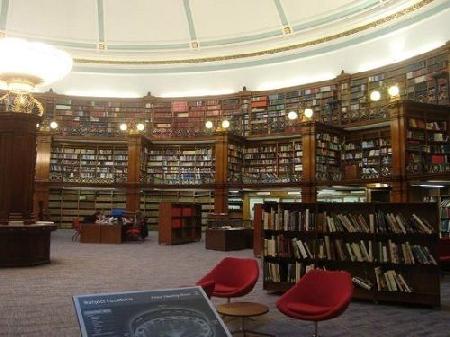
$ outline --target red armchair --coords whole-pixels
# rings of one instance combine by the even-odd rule
[[[227,298],[229,303],[230,298],[239,297],[246,295],[253,289],[259,277],[259,267],[257,261],[253,259],[229,257],[226,257],[218,264],[205,276],[197,282],[197,285],[202,286],[205,290],[205,286],[209,283],[214,282],[214,288],[211,295],[216,297]]]
[[[309,272],[277,301],[277,308],[284,314],[292,318],[311,321],[315,322],[315,332],[314,336],[318,336],[318,321],[330,319],[338,316],[349,306],[353,291],[353,287],[350,273],[339,271],[325,271],[316,269]]]
[[[448,266],[450,263],[450,239],[448,238],[441,238],[439,241],[438,246],[438,250],[439,262],[440,262],[442,266]]]

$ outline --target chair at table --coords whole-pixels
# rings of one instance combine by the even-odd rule
[[[450,263],[450,239],[448,238],[442,238],[439,240],[438,247],[438,253],[439,261],[443,266],[447,265],[447,267]]]
[[[81,224],[79,218],[75,218],[72,223],[72,228],[74,231],[72,235],[72,241],[75,241],[79,239],[81,232]]]
[[[315,332],[314,336],[318,336],[318,322],[324,320],[332,319],[343,313],[350,303],[353,291],[353,287],[350,274],[342,271],[334,271],[312,270],[306,274],[288,291],[278,300],[276,305],[280,312],[292,318],[311,321],[315,322]]]
[[[214,282],[214,288],[212,291],[211,296],[223,298],[226,298],[229,303],[231,298],[240,297],[246,295],[254,288],[259,276],[259,267],[257,261],[254,259],[227,257],[220,262],[206,275],[197,282],[197,285],[204,287],[208,283]]]
[[[143,241],[144,239],[142,236],[142,228],[141,226],[131,225],[129,226],[127,226],[125,234],[126,234],[126,240],[129,241]]]

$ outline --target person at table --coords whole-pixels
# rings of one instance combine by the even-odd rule
[[[94,214],[85,217],[83,222],[88,224],[92,224],[96,223],[96,221],[101,219],[101,213],[100,211],[96,211]]]

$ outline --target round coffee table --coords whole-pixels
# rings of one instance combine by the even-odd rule
[[[230,317],[241,318],[241,325],[240,329],[235,331],[231,331],[232,334],[237,333],[242,333],[244,337],[248,334],[257,335],[262,336],[275,337],[274,335],[246,329],[245,326],[245,319],[260,316],[265,314],[270,310],[267,306],[259,303],[251,302],[232,302],[230,303],[222,304],[217,306],[217,312],[222,315]]]

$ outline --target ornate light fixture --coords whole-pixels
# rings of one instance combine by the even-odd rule
[[[298,118],[298,115],[296,111],[289,111],[287,116],[289,120],[294,120]]]
[[[70,55],[49,45],[36,42],[30,42],[26,40],[18,38],[0,38],[0,89],[5,89],[9,91],[0,98],[0,102],[5,102],[8,111],[37,114],[42,115],[43,111],[43,107],[41,103],[34,98],[30,93],[37,85],[44,84],[48,84],[61,79],[71,71],[72,65],[72,59]]]
[[[313,109],[309,108],[307,108],[304,110],[304,114],[306,118],[312,118],[312,117],[314,113]]]

